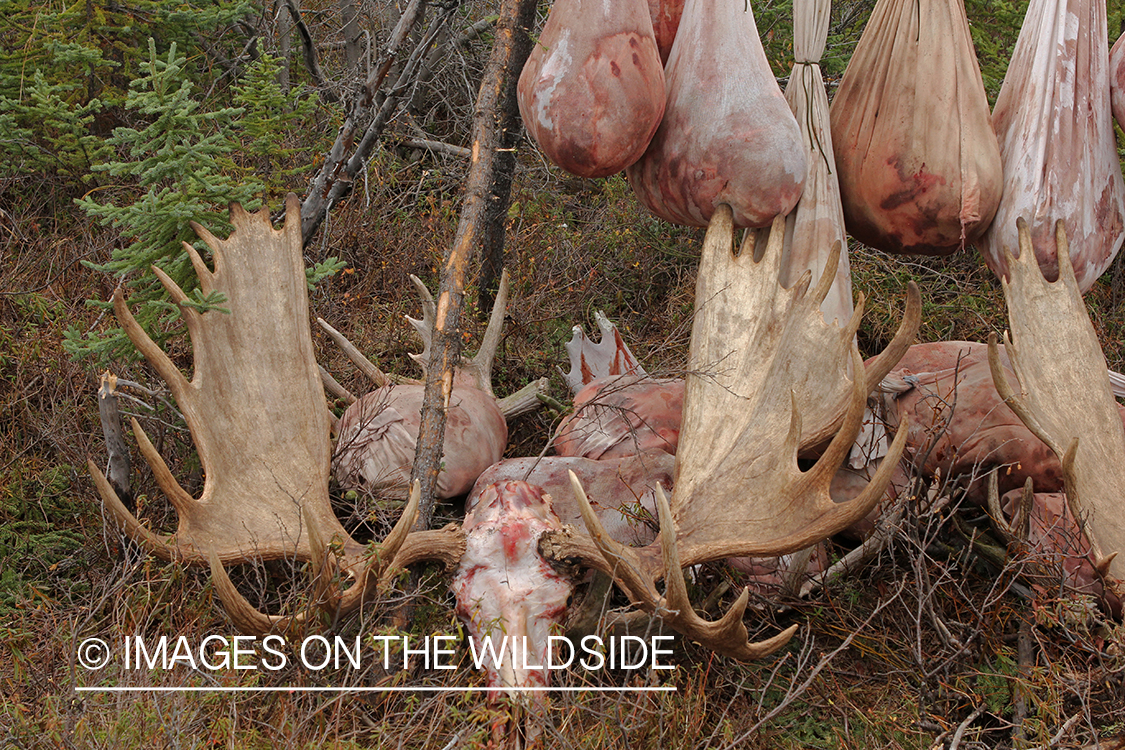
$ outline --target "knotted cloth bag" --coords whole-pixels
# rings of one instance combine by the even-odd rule
[[[1002,177],[999,149],[990,124],[988,104],[961,0],[878,0],[844,75],[831,108],[831,125],[847,229],[855,238],[872,247],[899,254],[947,255],[973,241],[989,224],[1000,200]]]
[[[803,193],[795,209],[787,216],[780,279],[783,286],[792,287],[806,270],[811,270],[811,285],[815,286],[825,269],[832,247],[838,240],[841,244],[841,253],[833,284],[820,307],[826,321],[836,320],[843,326],[850,318],[854,310],[844,220],[829,123],[829,104],[819,63],[825,48],[831,11],[831,0],[794,0],[794,47],[795,63],[785,91],[785,96],[799,124],[808,162],[807,179]],[[766,229],[759,241],[765,240]]]
[[[1058,273],[1055,223],[1062,219],[1069,239],[1070,253],[1080,291],[1086,292],[1114,259],[1125,237],[1125,187],[1118,158],[1110,106],[1109,57],[1105,0],[1031,0],[992,116],[1004,163],[1004,194],[993,224],[978,246],[989,267],[1000,276],[1008,274],[1003,250],[1019,255],[1016,221],[1019,216],[1027,221],[1040,267],[1048,280],[1056,280]]]
[[[667,102],[663,121],[643,157],[626,170],[630,183],[641,202],[654,214],[673,223],[692,226],[706,226],[719,203],[731,205],[736,227],[767,226],[776,215],[789,213],[800,197],[806,179],[806,161],[798,125],[776,82],[759,39],[755,21],[747,0],[687,0],[665,70]]]

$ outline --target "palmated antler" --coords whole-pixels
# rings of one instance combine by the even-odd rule
[[[850,449],[861,423],[866,397],[904,353],[916,334],[920,305],[916,287],[910,286],[903,322],[886,350],[871,361],[866,371],[854,341],[865,303],[859,294],[852,318],[843,326],[825,322],[818,307],[832,284],[840,248],[836,245],[816,289],[810,290],[807,274],[789,290],[778,284],[782,253],[781,218],[764,252],[747,243],[736,256],[731,247],[733,230],[725,211],[717,211],[705,239],[699,272],[684,417],[672,505],[683,558],[694,561],[732,556],[781,554],[805,548],[863,517],[882,494],[904,445],[901,436],[867,491],[849,503],[835,504],[828,494],[829,483]],[[797,452],[830,439],[830,444],[812,469],[802,473],[797,466]]]
[[[178,514],[175,534],[163,537],[142,525],[123,505],[96,465],[89,461],[90,471],[108,510],[125,533],[158,557],[211,566],[222,588],[224,564],[273,559],[309,560],[322,568],[327,546],[340,548],[340,569],[360,583],[338,602],[354,609],[367,592],[366,580],[419,554],[413,539],[374,553],[351,539],[333,514],[328,493],[330,462],[329,417],[311,338],[298,200],[291,194],[286,201],[286,224],[280,231],[272,229],[267,210],[251,215],[234,203],[229,212],[234,231],[223,241],[193,222],[192,227],[213,251],[213,272],[190,245],[184,245],[198,276],[203,294],[221,293],[226,310],[200,313],[188,304],[186,295],[164,272],[154,269],[185,319],[194,352],[194,373],[190,382],[133,318],[119,288],[114,297],[115,313],[133,343],[167,383],[190,429],[206,479],[201,497],[193,498],[179,485],[135,419],[132,425],[142,453]],[[434,557],[458,555],[458,534],[442,530],[421,541]],[[251,617],[244,607],[231,607],[237,625],[253,631],[275,620]]]
[[[1065,492],[1073,514],[1093,544],[1096,568],[1103,569],[1113,555],[1125,548],[1125,515],[1120,508],[1125,486],[1125,434],[1107,374],[1106,360],[1078,288],[1070,258],[1068,238],[1061,220],[1056,227],[1059,279],[1049,283],[1040,271],[1025,220],[1017,220],[1020,253],[1018,259],[1005,252],[1009,277],[1001,279],[1009,314],[1010,334],[1005,334],[1005,346],[1019,390],[1012,386],[1003,372],[995,335],[990,336],[989,358],[997,391],[1025,425],[1059,457],[1063,470]],[[1125,563],[1117,559],[1108,568],[1116,578],[1125,578]]]
[[[832,281],[840,250],[837,245],[816,289],[810,292],[808,273],[789,290],[778,283],[783,232],[777,222],[767,247],[757,255],[750,241],[738,255],[732,251],[733,225],[730,208],[721,205],[714,214],[704,243],[698,279],[687,388],[673,495],[661,518],[661,544],[636,550],[610,545],[590,513],[586,521],[593,540],[556,535],[545,542],[545,551],[559,558],[577,558],[614,575],[636,603],[650,611],[677,609],[673,624],[714,650],[741,658],[755,658],[785,643],[787,633],[760,645],[746,644],[741,619],[745,595],[720,622],[706,624],[691,613],[678,567],[735,556],[774,556],[807,548],[864,517],[883,495],[905,445],[905,430],[901,430],[867,489],[850,502],[835,504],[829,494],[830,481],[846,457],[860,427],[867,394],[895,364],[916,334],[920,305],[917,290],[912,284],[902,325],[888,348],[865,369],[853,339],[863,310],[862,296],[847,326],[824,322],[819,307]],[[798,452],[834,436],[820,459],[805,473],[797,467]],[[654,582],[663,575],[669,588],[661,598]]]
[[[696,613],[689,600],[670,507],[662,488],[657,484],[656,500],[660,526],[659,546],[666,592],[662,595],[656,590],[654,577],[645,571],[634,549],[621,544],[605,533],[577,477],[570,471],[571,482],[585,523],[598,550],[609,565],[609,570],[634,603],[659,616],[679,632],[726,656],[743,661],[751,661],[768,655],[786,644],[797,629],[796,625],[769,639],[755,643],[748,642],[748,633],[742,618],[749,601],[749,589],[745,589],[737,600],[722,618],[716,621],[705,620]]]
[[[599,310],[594,316],[601,335],[600,340],[596,345],[587,337],[581,326],[573,326],[572,339],[565,346],[571,365],[570,370],[562,375],[573,395],[594,379],[618,375],[630,375],[643,376],[647,374],[622,338],[617,327]]]

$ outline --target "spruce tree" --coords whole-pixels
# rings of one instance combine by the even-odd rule
[[[169,275],[201,310],[221,306],[222,299],[202,297],[190,260],[181,243],[193,242],[202,253],[206,250],[187,224],[193,220],[220,234],[230,231],[225,208],[231,202],[239,202],[248,210],[256,210],[263,185],[253,179],[239,183],[221,169],[239,146],[231,125],[243,111],[237,107],[204,112],[184,71],[185,60],[172,45],[165,59],[160,59],[150,38],[148,60],[128,93],[126,107],[150,124],[140,129],[117,127],[108,142],[118,150],[119,158],[93,167],[143,193],[134,202],[100,203],[93,197],[78,199],[77,204],[102,225],[118,230],[130,244],[115,250],[109,263],[88,266],[120,277],[128,290],[127,295],[139,323],[158,343],[182,331],[178,311],[151,270],[153,264]],[[103,332],[68,331],[66,346],[75,356],[95,356],[101,361],[134,356],[132,345],[119,327]],[[90,300],[92,306],[109,307],[109,302]]]
[[[295,178],[312,170],[316,165],[312,160],[320,157],[320,151],[299,148],[293,145],[299,139],[295,137],[310,119],[317,106],[316,97],[298,87],[286,94],[279,82],[280,62],[269,53],[262,53],[247,69],[243,78],[232,87],[233,105],[244,109],[235,129],[242,145],[237,154],[237,164],[245,173],[263,181],[271,198],[278,198],[288,190]]]
[[[85,104],[71,104],[68,95],[77,84],[50,83],[38,69],[25,89],[17,97],[0,96],[0,153],[3,157],[0,173],[12,177],[34,175],[38,177],[57,175],[73,185],[89,179],[91,166],[107,157],[112,149],[89,130],[95,115],[102,109],[102,101],[95,99]]]

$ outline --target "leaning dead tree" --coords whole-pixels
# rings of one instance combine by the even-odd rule
[[[496,29],[496,40],[475,105],[471,162],[461,217],[453,242],[444,256],[418,441],[412,479],[421,482],[421,502],[417,528],[427,528],[432,517],[435,491],[441,463],[445,429],[445,415],[450,406],[455,368],[460,359],[460,319],[468,269],[485,237],[489,219],[506,214],[514,158],[509,158],[518,135],[518,118],[515,114],[515,82],[530,50],[529,26],[533,23],[536,4],[531,0],[504,0]]]
[[[408,95],[426,60],[428,51],[443,29],[452,19],[459,6],[456,2],[440,7],[421,35],[417,44],[406,54],[412,30],[422,21],[426,0],[410,0],[375,63],[362,83],[347,98],[347,112],[336,138],[301,205],[302,237],[304,243],[308,243],[334,204],[348,195],[401,101]],[[394,71],[396,75],[389,86],[384,86]],[[311,40],[306,40],[306,50],[311,44]]]

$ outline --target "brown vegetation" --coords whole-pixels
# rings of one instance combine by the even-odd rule
[[[71,209],[65,190],[21,176],[0,181],[0,679],[0,748],[475,747],[507,711],[474,693],[300,693],[285,688],[485,685],[460,645],[455,671],[385,670],[371,657],[361,669],[227,672],[84,670],[76,662],[77,645],[91,636],[119,644],[124,636],[232,635],[205,572],[144,558],[107,530],[84,460],[105,461],[97,407],[98,369],[63,352],[63,331],[104,326],[107,319],[83,300],[111,298],[115,283],[79,261],[105,261],[118,238]],[[586,693],[553,695],[539,721],[545,747],[946,748],[1112,747],[1125,733],[1125,631],[1084,599],[1061,596],[1026,553],[1005,550],[982,509],[963,503],[963,487],[939,481],[917,487],[890,530],[891,543],[874,562],[802,600],[753,599],[745,622],[761,636],[800,624],[794,643],[772,659],[744,666],[678,641],[673,672],[637,674],[621,670],[593,673],[596,687],[672,684],[676,693]],[[505,393],[547,375],[558,398],[566,393],[559,371],[573,324],[589,326],[597,309],[615,320],[650,374],[673,375],[684,369],[702,230],[671,227],[641,209],[620,176],[597,181],[566,177],[531,150],[522,150],[508,216],[509,314],[493,370],[495,391]],[[311,309],[355,342],[386,372],[420,375],[407,353],[419,349],[404,314],[418,315],[409,273],[435,287],[443,249],[452,241],[466,167],[458,156],[389,146],[377,151],[349,199],[337,206],[306,251],[307,261],[338,255],[349,267],[312,292]],[[1001,288],[973,250],[946,258],[897,258],[853,245],[851,273],[869,302],[859,338],[864,355],[880,351],[893,334],[907,281],[922,287],[922,340],[982,340],[1006,326]],[[154,372],[144,363],[115,363],[114,373],[158,392],[122,402],[137,417],[186,489],[196,494],[203,482],[189,436]],[[446,578],[423,570],[409,624],[394,620],[406,596],[395,591],[360,617],[333,625],[341,636],[458,634]],[[1111,369],[1125,370],[1125,263],[1120,258],[1085,297]],[[300,571],[282,562],[231,571],[241,591],[264,610],[298,609],[309,595]],[[397,511],[364,498],[336,496],[338,516],[355,536],[384,534]],[[726,610],[740,587],[738,574],[718,565],[695,571],[692,599],[714,614]],[[508,456],[532,455],[541,450],[560,414],[542,410],[511,423]],[[133,475],[138,515],[157,529],[171,529],[176,519],[146,468]],[[355,393],[368,388],[325,335],[314,330],[319,360]],[[150,688],[219,685],[282,688],[278,693],[156,693]],[[468,290],[464,337],[472,349],[485,327]],[[76,686],[136,687],[136,693],[78,693]],[[187,369],[192,355],[183,341],[173,344],[173,361]],[[560,676],[560,685],[582,687],[587,675],[573,670]],[[440,505],[435,525],[459,516],[459,507]],[[472,98],[448,96],[433,106],[463,106]],[[326,144],[305,142],[312,155]],[[841,539],[836,555],[854,546]]]

